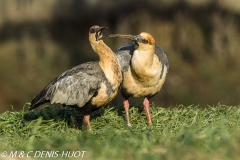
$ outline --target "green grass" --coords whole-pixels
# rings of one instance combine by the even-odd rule
[[[0,115],[0,156],[3,151],[11,152],[12,151],[23,151],[26,153],[32,150],[32,159],[39,159],[33,156],[36,151],[57,151],[61,152],[72,151],[85,151],[83,158],[65,158],[69,159],[129,159],[127,160],[140,159],[156,160],[163,159],[233,159],[239,159],[240,155],[240,109],[238,106],[234,107],[220,105],[213,107],[209,106],[204,108],[197,106],[182,106],[167,108],[156,107],[152,104],[151,111],[153,126],[148,126],[145,118],[145,114],[142,108],[137,106],[130,107],[130,113],[132,128],[127,127],[125,123],[124,111],[122,106],[111,106],[105,107],[93,113],[91,123],[92,127],[92,131],[88,131],[81,128],[81,119],[74,109],[67,107],[47,106],[37,111],[30,112],[23,110],[19,112],[15,111],[9,111]],[[21,159],[18,153],[15,158]],[[53,159],[60,159],[59,155],[58,157]]]

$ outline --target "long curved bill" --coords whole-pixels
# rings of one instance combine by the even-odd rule
[[[131,35],[127,34],[129,35],[123,34],[112,34],[105,36],[101,37],[101,39],[111,37],[116,37],[123,38],[135,41],[137,40],[137,36]]]
[[[110,37],[113,38],[111,37],[115,37],[127,39],[134,41],[145,43],[148,43],[148,40],[145,39],[139,35],[135,35],[123,34],[109,34],[111,35],[101,37],[101,39],[102,39]]]
[[[131,40],[136,41],[137,40],[137,36],[131,35],[127,34],[129,35],[119,34],[111,34],[106,37],[117,37]]]

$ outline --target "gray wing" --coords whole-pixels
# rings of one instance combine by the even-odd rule
[[[68,70],[60,75],[60,76],[56,78],[45,87],[32,101],[30,108],[30,110],[37,107],[46,101],[50,101],[52,103],[57,103],[69,105],[77,105],[80,107],[84,106],[94,95],[100,87],[100,85],[104,80],[105,76],[103,72],[97,62],[88,62],[75,67],[70,70]]]
[[[125,72],[128,70],[130,63],[131,58],[136,47],[136,43],[134,42],[130,42],[132,43],[129,43],[125,45],[118,48],[115,53],[116,53],[118,60],[119,60],[122,71]]]
[[[166,74],[167,73],[169,69],[169,65],[167,57],[163,49],[160,47],[156,45],[155,46],[155,54],[156,54],[163,65],[160,67],[162,67],[161,70],[160,79],[162,78],[164,71],[165,66],[167,70]]]
[[[155,46],[155,53],[158,57],[162,64],[165,64],[163,65],[167,66],[167,71],[169,68],[169,66],[168,59],[163,49],[160,47],[156,45]]]
[[[79,72],[79,73],[63,78],[58,81],[53,85],[50,87],[46,95],[46,99],[51,101],[51,103],[57,103],[69,105],[77,105],[80,107],[84,106],[93,96],[94,95],[94,91],[98,90],[100,82],[100,79],[97,78],[93,76],[91,76],[83,72]]]

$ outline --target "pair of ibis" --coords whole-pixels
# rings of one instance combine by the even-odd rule
[[[149,125],[152,125],[149,109],[149,99],[159,92],[165,81],[169,66],[167,57],[163,49],[155,44],[155,40],[149,33],[143,32],[139,35],[111,34],[107,36],[103,36],[102,31],[108,27],[102,27],[95,25],[90,28],[89,33],[89,40],[92,48],[99,57],[99,61],[86,62],[66,71],[51,81],[38,95],[33,98],[29,111],[47,102],[62,104],[69,106],[76,106],[77,110],[83,114],[83,124],[87,126],[88,129],[91,129],[90,120],[90,114],[94,111],[110,102],[117,94],[120,89],[124,99],[124,105],[127,125],[131,126],[129,115],[129,104],[128,99],[131,97],[143,97],[144,99],[143,103],[147,119]],[[107,37],[117,37],[130,39],[131,42],[117,49],[115,53],[102,41]]]

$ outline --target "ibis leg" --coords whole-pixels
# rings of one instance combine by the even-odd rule
[[[144,109],[146,113],[147,120],[149,125],[152,125],[152,122],[149,110],[150,105],[149,107],[149,101],[145,96],[143,104],[144,105]]]
[[[84,115],[83,120],[83,124],[86,125],[87,129],[90,130],[91,130],[90,119],[90,115]]]
[[[126,117],[126,121],[128,126],[131,126],[130,122],[129,113],[129,104],[128,100],[125,99],[123,104],[124,106]]]

